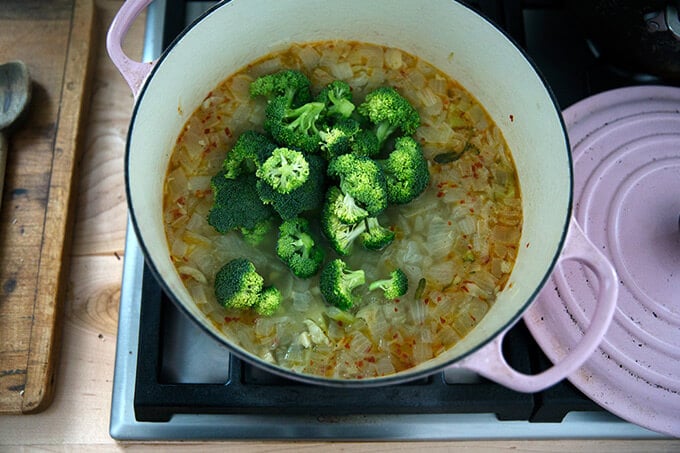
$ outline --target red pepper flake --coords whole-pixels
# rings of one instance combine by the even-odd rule
[[[474,211],[475,213],[474,208],[469,208],[470,213],[474,213]]]
[[[229,127],[225,127],[224,131],[227,137],[232,137],[232,132],[230,128]]]
[[[345,349],[350,349],[350,345],[349,343],[345,343],[345,346],[344,344]]]
[[[437,302],[440,302],[442,299],[442,297],[440,296],[437,297]]]
[[[469,314],[469,317],[473,320],[471,321],[475,322],[477,321],[475,316],[474,316],[471,314]]]
[[[373,356],[369,356],[365,358],[366,361],[370,363],[376,363],[376,358]]]
[[[445,318],[441,317],[440,318],[440,322],[441,324],[445,324],[446,322]]]
[[[399,338],[398,337],[398,333],[395,333],[392,338],[395,339]]]
[[[465,200],[463,200],[461,199],[459,203],[460,204],[465,204]]]
[[[359,367],[363,367],[364,364],[362,360],[360,360],[356,362],[356,365]]]
[[[527,242],[525,247],[528,248],[530,247],[530,242]]]
[[[430,299],[426,297],[424,300],[424,302],[427,306],[428,303],[429,305]]]
[[[337,323],[339,327],[343,327],[343,322],[341,321],[337,321]]]
[[[514,122],[514,115],[510,114],[509,117],[510,121],[513,122]]]
[[[469,288],[468,290],[467,286],[461,286],[461,289],[467,293],[469,293]]]
[[[177,204],[180,205],[184,205],[186,202],[186,200],[184,196],[182,196],[177,199]]]
[[[205,128],[203,132],[203,133],[207,135],[208,134],[210,133],[210,129],[209,128]]]
[[[231,322],[235,322],[240,320],[240,318],[238,317],[232,317],[226,316],[224,319],[224,321],[228,323]]]
[[[443,191],[439,191],[436,196],[439,198],[442,198],[445,194],[445,192]]]
[[[452,221],[448,220],[450,221],[447,222],[448,226],[452,226]]]
[[[394,312],[398,312],[398,307],[394,307]]]

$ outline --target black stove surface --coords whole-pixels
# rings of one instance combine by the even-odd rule
[[[497,421],[522,421],[537,425],[560,422],[573,412],[597,413],[615,423],[619,420],[599,407],[566,380],[538,394],[517,393],[479,377],[450,375],[444,372],[407,384],[366,389],[329,388],[304,384],[267,373],[236,357],[190,322],[171,302],[146,266],[142,266],[142,277],[134,277],[140,293],[139,326],[134,385],[132,408],[135,420],[143,425],[169,423],[187,414],[235,414],[239,416],[290,417],[312,415],[319,423],[342,424],[343,417],[358,417],[430,414],[493,414]],[[550,85],[561,107],[565,108],[583,98],[605,90],[644,82],[623,76],[596,59],[584,37],[576,34],[579,26],[563,1],[480,1],[466,2],[500,26],[526,50]],[[505,337],[504,350],[507,360],[519,371],[531,374],[545,369],[550,364],[521,322]],[[196,15],[212,3],[181,0],[167,0],[162,7],[150,12],[152,16],[162,15],[162,47],[167,46]],[[212,351],[211,355],[195,354],[195,338]],[[189,342],[177,337],[177,331],[192,337]],[[290,438],[317,437],[299,434]],[[115,433],[112,427],[112,437],[127,437]],[[348,437],[334,433],[330,437]],[[180,438],[194,438],[189,433]]]

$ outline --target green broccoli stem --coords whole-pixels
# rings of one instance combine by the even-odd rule
[[[326,106],[320,102],[310,102],[297,108],[288,110],[285,115],[286,119],[295,118],[289,125],[292,129],[298,129],[306,133],[311,130],[318,135],[319,132],[316,126],[316,122]]]
[[[328,108],[328,115],[337,115],[345,118],[349,118],[352,114],[355,109],[355,105],[350,101],[348,99],[336,97],[334,93],[331,91],[328,96],[333,104],[332,106]]]
[[[299,165],[292,161],[288,161],[285,156],[281,156],[281,162],[279,166],[271,170],[271,174],[269,177],[274,183],[274,188],[286,188],[290,187],[297,188],[305,182],[309,171],[307,165]],[[286,193],[285,189],[280,191]]]
[[[387,121],[383,121],[375,126],[374,131],[378,141],[380,148],[385,142],[396,130],[398,126],[390,125]]]
[[[370,292],[371,291],[378,289],[385,291],[392,281],[392,279],[383,279],[381,280],[377,280],[369,284],[368,288]]]
[[[365,273],[362,269],[357,270],[353,270],[344,269],[343,272],[343,278],[344,282],[348,288],[353,289],[364,284],[365,282]]]
[[[295,241],[292,242],[297,252],[304,258],[310,258],[310,252],[315,243],[314,239],[308,234],[304,233],[300,233]]]

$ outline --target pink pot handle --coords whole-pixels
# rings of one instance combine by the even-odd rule
[[[111,59],[130,87],[134,96],[136,97],[141,87],[156,61],[140,62],[130,59],[124,52],[122,48],[122,44],[126,35],[134,21],[139,15],[153,0],[126,0],[116,15],[109,29],[107,36],[107,50]]]
[[[587,360],[600,344],[614,314],[618,295],[618,280],[615,270],[608,260],[587,237],[576,220],[572,219],[566,242],[560,260],[574,260],[584,265],[593,271],[599,282],[598,303],[589,326],[580,342],[563,358],[550,368],[536,375],[528,375],[516,371],[506,361],[502,352],[503,339],[509,328],[500,334],[496,339],[473,354],[458,362],[456,366],[471,370],[493,381],[516,391],[531,393],[543,390],[557,383],[573,373]]]

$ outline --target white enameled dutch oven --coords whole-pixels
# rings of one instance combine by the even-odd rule
[[[617,296],[617,281],[614,269],[585,236],[571,215],[572,191],[572,169],[569,145],[562,117],[549,88],[528,59],[500,30],[469,8],[451,0],[410,1],[406,0],[352,0],[334,1],[312,0],[235,0],[218,4],[187,29],[156,61],[144,63],[126,58],[120,46],[131,23],[152,0],[126,0],[110,28],[107,45],[111,57],[137,97],[127,143],[125,174],[130,214],[145,257],[165,290],[178,306],[206,330],[239,356],[274,373],[316,384],[365,386],[395,383],[428,375],[449,366],[465,367],[514,390],[529,392],[547,388],[575,371],[597,347],[613,315]],[[523,198],[524,223],[519,253],[508,284],[483,320],[461,341],[440,356],[414,368],[388,376],[365,380],[340,380],[301,375],[263,361],[245,351],[214,327],[194,304],[170,260],[162,218],[162,188],[171,151],[184,122],[216,84],[255,59],[293,43],[326,39],[356,40],[397,47],[425,59],[461,83],[482,103],[504,134],[516,164]],[[522,317],[547,279],[558,260],[576,260],[594,272],[599,303],[582,342],[566,354],[563,360],[541,374],[528,376],[511,369],[500,352],[504,334]]]

